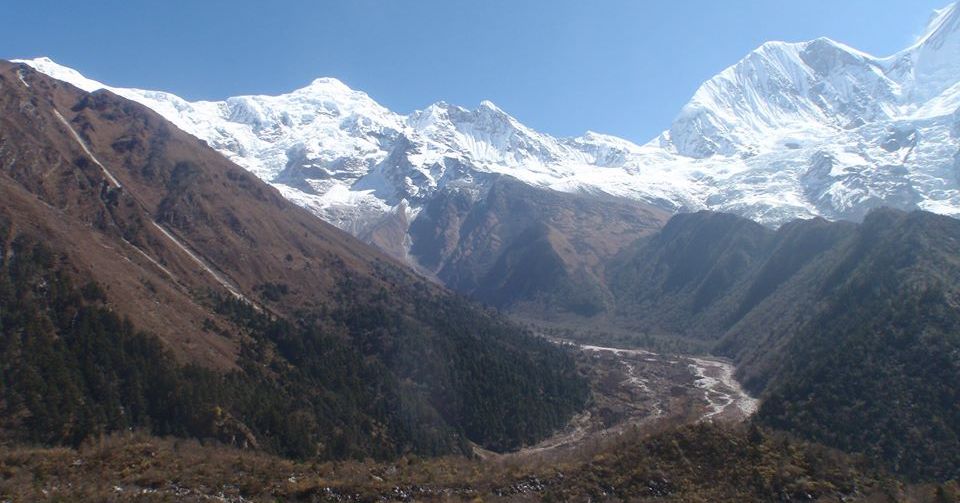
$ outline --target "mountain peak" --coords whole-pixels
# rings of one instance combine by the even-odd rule
[[[321,77],[315,79],[306,87],[303,89],[318,89],[316,88],[341,91],[346,92],[352,91],[354,90],[338,79],[331,77]]]
[[[479,105],[479,108],[502,113],[506,113],[496,105],[492,101],[486,100],[482,100]]]
[[[806,51],[817,48],[826,49],[828,48],[835,51],[848,54],[861,59],[873,61],[877,59],[876,57],[828,37],[820,37],[803,44]]]
[[[374,103],[374,100],[365,92],[353,89],[338,79],[330,77],[321,77],[313,80],[306,86],[285,94],[281,94],[280,97],[288,96],[293,97],[304,97],[308,98],[317,97],[322,97],[323,99],[369,102]]]
[[[925,45],[942,46],[951,35],[960,32],[960,2],[956,2],[934,12],[923,35],[919,38],[915,46]]]
[[[511,128],[521,128],[523,127],[515,118],[492,102],[488,100],[482,100],[477,109],[473,111],[473,114],[498,123],[502,123],[507,125]]]
[[[37,64],[42,64],[62,66],[63,65],[58,65],[50,58],[45,56],[41,56],[28,61],[33,62]],[[28,60],[23,60],[24,63]]]
[[[601,146],[618,149],[626,151],[639,151],[640,147],[634,143],[619,137],[588,130],[581,136],[577,138],[573,138],[572,141],[597,146]]]
[[[460,108],[452,105],[442,100],[431,104],[422,110],[415,111],[408,116],[406,120],[409,125],[417,130],[425,130],[432,127],[436,127],[438,123],[445,123],[449,122],[449,114],[452,109]]]
[[[890,58],[892,62],[890,73],[902,81],[909,87],[909,98],[916,103],[921,103],[937,97],[955,85],[960,78],[960,60],[956,57],[960,52],[960,7],[956,2],[935,12],[925,32],[914,45]]]
[[[109,88],[105,84],[86,77],[77,71],[73,69],[55,62],[50,57],[43,56],[31,59],[22,59],[12,60],[13,63],[18,63],[27,65],[39,72],[59,80],[67,82],[87,92],[92,92],[99,89]]]

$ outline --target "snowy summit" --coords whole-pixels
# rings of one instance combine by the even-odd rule
[[[892,56],[879,58],[825,38],[800,43],[768,42],[702,85],[666,131],[645,146],[593,132],[577,138],[560,139],[530,129],[487,100],[473,110],[440,102],[408,115],[397,114],[333,78],[318,79],[303,88],[281,96],[239,96],[216,102],[188,102],[169,93],[108,87],[45,58],[23,61],[35,69],[88,91],[103,88],[146,105],[280,189],[284,195],[345,230],[359,234],[388,215],[402,210],[410,221],[437,191],[456,189],[479,194],[492,174],[508,175],[535,186],[562,191],[590,191],[643,201],[674,211],[704,209],[736,213],[773,226],[798,217],[820,217],[859,220],[871,208],[883,205],[960,216],[960,10],[955,4],[935,13],[925,34],[915,44]]]

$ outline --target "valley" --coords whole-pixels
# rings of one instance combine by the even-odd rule
[[[569,424],[552,436],[508,456],[531,456],[572,452],[622,436],[626,433],[655,431],[667,425],[678,425],[707,421],[738,423],[748,419],[757,409],[757,400],[746,393],[734,377],[734,368],[731,363],[717,358],[662,354],[644,350],[615,348],[551,339],[554,343],[569,347],[578,353],[577,361],[583,373],[587,375],[593,392],[592,398],[586,409],[572,418]]]
[[[690,368],[696,375],[695,386],[704,391],[704,398],[708,403],[707,412],[702,416],[701,420],[721,419],[736,420],[746,420],[757,410],[759,401],[748,394],[734,377],[736,370],[734,365],[726,361],[715,359],[696,358],[690,357]]]
[[[487,99],[470,109],[441,101],[399,114],[335,78],[303,79],[270,61],[255,68],[277,94],[191,101],[167,92],[106,85],[47,58],[0,61],[0,501],[624,501],[715,502],[773,501],[960,502],[960,1],[934,12],[920,38],[884,58],[827,38],[765,42],[701,83],[661,134],[641,145],[599,132],[559,138],[530,128]],[[592,102],[579,100],[555,111],[572,117]],[[402,95],[406,80],[391,74],[390,89]],[[391,60],[408,67],[420,59],[402,53]]]
[[[719,359],[662,355],[647,351],[586,345],[576,347],[578,365],[589,377],[593,391],[591,403],[555,435],[515,452],[500,454],[474,446],[474,457],[419,458],[408,454],[393,460],[296,461],[217,444],[152,437],[139,432],[115,434],[73,449],[14,448],[0,451],[0,495],[16,499],[133,501],[214,501],[238,503],[269,501],[376,502],[401,501],[617,501],[622,500],[739,502],[768,500],[776,496],[789,500],[858,501],[922,503],[942,487],[901,485],[861,461],[765,430],[747,427],[741,421],[755,408],[755,400],[739,390],[730,364]],[[769,478],[770,471],[790,470],[790,478]]]

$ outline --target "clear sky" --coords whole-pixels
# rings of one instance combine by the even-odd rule
[[[573,136],[591,130],[645,142],[663,130],[701,83],[767,40],[801,41],[825,35],[875,55],[888,55],[910,44],[921,32],[933,9],[947,5],[949,0],[347,0],[234,0],[96,1],[6,0],[1,4],[0,59],[46,56],[111,85],[167,90],[188,99],[220,99],[237,94],[277,94],[301,87],[320,75],[336,77],[397,112],[406,113],[440,100],[472,108],[487,98],[533,128],[560,136]]]

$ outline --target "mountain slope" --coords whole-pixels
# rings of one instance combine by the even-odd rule
[[[960,398],[956,384],[960,378],[958,297],[960,221],[924,212],[906,213],[888,209],[872,211],[861,224],[812,220],[790,222],[775,232],[736,216],[703,212],[675,216],[661,232],[643,240],[620,255],[618,264],[608,268],[621,324],[640,330],[710,341],[715,351],[738,362],[737,377],[744,386],[764,397],[757,419],[768,425],[797,433],[813,440],[882,460],[895,471],[913,478],[947,480],[958,477],[960,464],[955,454],[960,443]]]
[[[859,222],[871,209],[883,206],[960,216],[960,64],[954,56],[960,45],[960,9],[954,4],[938,12],[918,42],[891,57],[879,58],[825,38],[800,43],[768,42],[702,85],[662,135],[643,146],[596,132],[565,139],[538,133],[486,100],[473,110],[441,102],[403,116],[386,109],[369,96],[330,78],[317,79],[303,88],[278,96],[238,96],[215,102],[188,102],[170,93],[108,87],[44,58],[26,61],[32,67],[89,91],[104,88],[150,107],[325,220],[438,277],[449,286],[503,308],[551,313],[596,312],[609,302],[609,293],[590,285],[586,301],[547,300],[549,288],[566,289],[567,281],[521,285],[509,279],[511,264],[523,263],[516,253],[562,256],[554,261],[556,275],[594,285],[603,268],[581,268],[599,255],[596,248],[563,253],[563,243],[583,243],[584,234],[619,246],[598,251],[606,261],[631,241],[620,230],[629,229],[637,239],[658,228],[670,212],[707,209],[740,215],[774,227],[796,218],[821,217]],[[539,250],[525,249],[527,243],[474,237],[470,242],[460,239],[475,230],[458,228],[460,218],[489,211],[493,188],[509,177],[526,186],[524,194],[564,193],[572,196],[537,196],[503,206],[514,211],[529,209],[543,223],[560,201],[571,222],[592,221],[596,212],[619,215],[626,202],[634,202],[634,214],[604,231],[578,226],[551,227]],[[536,231],[531,227],[496,233],[502,240]],[[508,215],[526,221],[527,215]]]
[[[597,188],[596,182],[627,176],[636,178],[620,167],[635,146],[626,141],[592,133],[578,139],[562,140],[533,131],[486,100],[473,111],[441,102],[405,116],[388,111],[364,93],[352,90],[334,78],[320,78],[303,88],[281,96],[240,96],[220,102],[189,102],[169,93],[108,87],[46,58],[22,61],[55,78],[69,82],[88,91],[106,89],[158,111],[182,129],[202,139],[235,162],[274,185],[288,197],[336,225],[357,235],[403,202],[412,217],[435,192],[457,188],[484,191],[484,182],[493,174],[512,176],[534,186],[576,192],[580,187]],[[674,209],[683,201],[671,201],[655,187],[620,182],[621,190],[606,190],[613,195],[651,201]]]
[[[409,253],[421,267],[425,268],[450,287],[491,305],[538,315],[560,312],[583,316],[589,316],[608,310],[611,298],[605,286],[604,268],[608,260],[617,254],[626,243],[657,230],[666,217],[663,212],[624,200],[600,195],[568,194],[534,188],[509,177],[499,176],[492,179],[486,193],[476,199],[458,190],[445,191],[431,200],[410,227],[412,245]]]
[[[877,212],[870,214],[822,284],[819,303],[776,357],[769,353],[755,360],[776,369],[768,386],[769,396],[758,414],[761,421],[849,451],[860,451],[885,462],[895,470],[914,478],[944,480],[960,477],[960,390],[956,385],[960,376],[960,318],[957,307],[960,261],[956,249],[960,228],[955,220],[922,213]]]
[[[737,307],[729,300],[750,278],[750,272],[766,257],[774,232],[754,222],[730,215],[699,212],[674,216],[660,232],[638,242],[623,252],[607,269],[617,306],[615,312],[620,318],[649,332],[662,332],[685,336],[711,339],[733,322]]]
[[[80,441],[85,435],[133,426],[154,428],[156,432],[246,441],[283,454],[301,456],[391,456],[406,452],[434,454],[467,450],[469,440],[497,450],[532,442],[559,426],[584,401],[586,390],[564,352],[406,270],[401,264],[288,202],[278,192],[147,108],[105,91],[87,93],[18,64],[0,63],[0,186],[3,241],[2,283],[13,285],[3,295],[5,361],[18,363],[5,368],[1,388],[8,417],[42,417],[33,386],[58,367],[90,385],[43,392],[76,408],[58,415],[65,437],[29,421],[11,426],[4,436]],[[117,346],[116,359],[127,360],[125,336],[157,341],[157,356],[160,378],[144,380],[136,371],[106,381],[128,391],[114,397],[96,385],[111,365],[83,352],[93,344]],[[165,395],[164,386],[183,387],[176,400],[135,418],[101,414],[95,410],[117,411],[115,399],[126,409]],[[102,313],[104,329],[77,328],[65,312]],[[22,359],[17,356],[25,343],[40,347],[51,359]],[[26,291],[35,302],[22,304]]]
[[[279,189],[287,197],[325,219],[444,281],[448,286],[500,307],[546,311],[602,311],[605,293],[596,286],[589,299],[551,302],[547,278],[535,279],[518,295],[506,279],[513,260],[503,253],[526,245],[515,240],[556,212],[565,223],[550,227],[557,240],[578,243],[565,251],[554,249],[557,241],[546,241],[543,253],[565,255],[555,272],[563,277],[574,277],[596,283],[595,276],[602,274],[597,265],[627,243],[658,228],[666,218],[666,211],[621,195],[610,196],[579,180],[590,170],[599,181],[624,176],[619,166],[631,144],[594,134],[575,141],[559,140],[530,130],[488,101],[472,111],[441,102],[404,117],[388,111],[361,92],[353,91],[334,79],[320,79],[288,95],[238,97],[215,103],[189,103],[166,93],[109,88],[119,94],[147,105]],[[88,90],[106,87],[43,58],[27,62],[42,71]],[[642,198],[674,209],[678,204],[664,202],[666,195],[652,193]],[[495,219],[495,228],[486,229],[483,219]],[[550,188],[562,188],[571,194],[554,193]],[[600,229],[588,227],[598,220],[604,224]],[[614,219],[606,223],[600,214]]]

